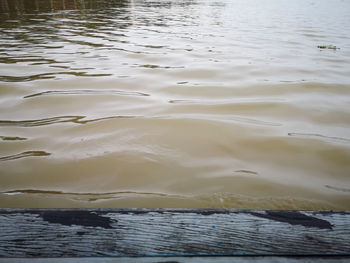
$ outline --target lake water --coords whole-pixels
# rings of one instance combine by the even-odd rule
[[[301,209],[321,209],[350,210],[350,1],[342,0],[129,0],[0,0],[0,207],[157,207]],[[318,48],[332,44],[335,48]]]

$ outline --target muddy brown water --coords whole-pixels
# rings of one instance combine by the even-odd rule
[[[303,209],[323,209],[350,210],[350,1],[306,0],[287,1],[231,0],[127,0],[123,1],[67,0],[0,0],[0,207],[157,207]]]

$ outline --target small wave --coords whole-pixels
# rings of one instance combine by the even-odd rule
[[[52,154],[44,151],[27,151],[18,154],[2,157],[0,157],[0,161],[7,161],[14,160],[22,158],[37,156],[48,156]]]
[[[258,175],[258,173],[254,171],[248,170],[237,170],[234,172],[239,173],[250,174],[254,175]]]
[[[344,192],[350,192],[350,189],[348,188],[337,187],[328,185],[325,185],[325,187],[333,190]]]
[[[82,77],[100,77],[111,76],[114,74],[89,74],[85,72],[55,72],[53,73],[45,73],[32,75],[26,76],[16,76],[0,75],[0,81],[7,82],[25,82],[37,80],[46,79],[53,79],[57,77],[57,75],[70,75]]]
[[[145,54],[154,55],[158,53],[154,53],[143,51],[138,51],[121,48],[111,47],[107,47],[105,48],[100,48],[103,49],[112,50],[126,52],[126,53],[139,54]]]
[[[113,116],[94,119],[88,120],[82,120],[87,116],[60,116],[56,117],[48,118],[33,120],[18,121],[0,120],[0,126],[9,126],[30,127],[34,127],[48,125],[59,123],[63,123],[70,122],[80,124],[84,124],[98,121],[111,119],[128,118],[134,118],[137,116]]]
[[[167,101],[170,103],[177,104],[177,103],[184,104],[190,104],[199,103],[201,102],[197,102],[193,100],[182,100],[178,99],[176,100],[171,100]]]
[[[86,41],[72,40],[65,39],[64,41],[69,43],[78,45],[87,46],[95,48],[108,47],[113,47],[113,45],[109,45],[97,43],[89,42]]]
[[[5,141],[12,141],[23,140],[27,140],[27,138],[19,137],[4,136],[0,136],[0,140],[1,139]]]
[[[157,49],[161,48],[165,48],[168,46],[156,45],[138,45],[141,46],[148,48],[156,48]]]
[[[63,95],[112,95],[133,96],[150,96],[150,94],[138,92],[125,91],[117,90],[66,90],[64,91],[47,91],[33,94],[25,96],[24,98],[30,98],[40,96]]]
[[[24,82],[37,80],[44,79],[52,79],[56,77],[52,74],[54,73],[44,73],[42,74],[38,74],[26,76],[11,76],[1,75],[0,77],[0,81],[7,82]]]
[[[49,64],[59,63],[59,62],[53,59],[49,59],[43,58],[36,56],[26,56],[24,57],[19,58],[15,57],[4,57],[0,58],[0,63],[9,64],[24,63],[33,62],[29,65]]]
[[[181,67],[179,66],[180,67],[168,66],[163,66],[151,64],[142,64],[144,65],[135,64],[135,67],[139,67],[146,68],[154,69],[158,68],[163,69],[174,69],[183,68],[185,67]]]
[[[282,126],[282,124],[280,123],[275,122],[271,122],[260,120],[249,118],[234,116],[235,117],[230,117],[229,119],[234,121],[248,123],[256,125],[273,126]]]
[[[288,133],[288,136],[292,136],[296,137],[300,136],[305,137],[314,137],[323,139],[327,139],[335,141],[346,142],[350,143],[350,139],[339,137],[331,136],[327,136],[319,134],[307,133]]]
[[[96,201],[110,199],[115,199],[135,196],[152,197],[178,197],[180,196],[165,194],[166,193],[148,192],[126,191],[107,192],[103,193],[79,192],[68,192],[49,190],[24,189],[14,190],[4,192],[0,192],[1,194],[10,195],[10,196],[23,194],[34,195],[57,196],[85,201],[93,202]]]
[[[32,127],[48,125],[57,123],[72,122],[78,123],[82,119],[86,117],[84,116],[58,116],[60,117],[44,118],[45,119],[29,120],[14,121],[6,120],[0,120],[0,126],[11,126],[28,127]]]

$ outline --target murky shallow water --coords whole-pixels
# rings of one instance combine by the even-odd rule
[[[147,1],[41,0],[19,1],[0,0],[0,207],[213,207],[293,209],[350,209],[350,1],[306,0],[287,1],[231,0],[163,0]],[[341,49],[319,49],[317,45],[334,45]]]

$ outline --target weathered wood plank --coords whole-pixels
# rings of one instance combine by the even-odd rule
[[[166,209],[110,209],[52,210],[0,209],[0,257],[80,257],[103,256],[168,256],[233,255],[237,256],[246,255],[350,255],[350,212],[306,211],[275,211],[253,210],[188,210]]]
[[[308,256],[296,257],[274,256],[239,256],[231,257],[227,256],[213,257],[209,256],[203,257],[196,257],[128,257],[108,258],[104,257],[96,258],[97,257],[89,258],[0,258],[0,263],[214,263],[279,263],[349,263],[350,257],[342,256],[326,256],[318,257]]]

